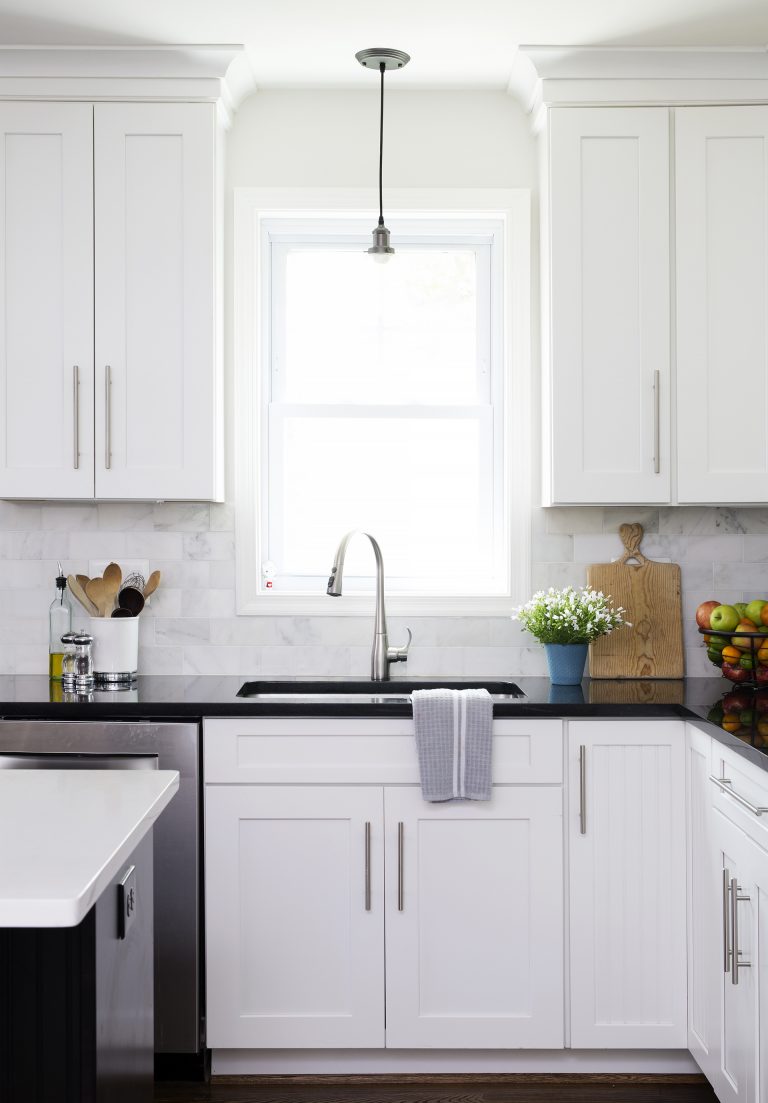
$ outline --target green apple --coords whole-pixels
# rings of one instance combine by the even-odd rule
[[[728,639],[712,636],[707,645],[708,650],[720,653],[728,643]]]
[[[751,620],[757,625],[761,625],[761,615],[763,607],[768,603],[766,600],[760,599],[754,599],[747,604],[745,614],[747,618]]]
[[[738,612],[740,619],[746,616],[747,603],[739,602],[738,603],[734,603],[733,608]]]
[[[727,605],[720,605],[713,610],[710,619],[710,623],[712,631],[720,631],[727,632],[734,631],[739,623],[741,615],[735,606]]]

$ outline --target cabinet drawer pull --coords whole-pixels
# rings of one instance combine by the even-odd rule
[[[586,835],[586,748],[584,744],[579,747],[579,784],[580,804],[579,811],[580,833]]]
[[[79,442],[79,366],[74,364],[73,369],[73,466],[75,470],[79,470],[79,455],[80,455]]]
[[[653,454],[654,474],[660,474],[660,370],[654,371],[653,394],[653,430],[654,434],[653,445]]]
[[[371,823],[366,820],[365,827],[365,856],[364,860],[365,866],[365,911],[371,911]]]
[[[402,821],[398,823],[398,911],[404,911],[404,824]]]
[[[738,902],[748,902],[751,898],[747,895],[740,895],[737,878],[733,877],[730,884],[731,900],[731,931],[732,941],[731,964],[731,980],[733,985],[739,985],[739,968],[750,968],[752,963],[740,961],[741,952],[739,946]]]
[[[111,369],[110,365],[105,365],[105,467],[108,471],[111,467],[112,450],[111,447],[111,392],[112,386]]]
[[[758,817],[768,813],[768,807],[757,806],[733,790],[731,780],[726,778],[718,778],[714,775],[710,775],[710,781],[721,789],[722,792],[726,793],[730,796],[739,804]]]
[[[730,946],[729,927],[729,905],[730,883],[730,873],[727,868],[723,868],[722,875],[722,899],[723,921],[723,970],[726,974],[730,972],[732,951]]]

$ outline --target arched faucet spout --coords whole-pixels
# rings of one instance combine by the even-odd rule
[[[337,550],[328,583],[327,592],[329,596],[337,597],[342,595],[343,573],[347,548],[352,538],[359,534],[368,538],[373,549],[376,565],[376,596],[373,644],[371,658],[371,679],[375,681],[389,680],[389,664],[396,662],[406,662],[412,636],[411,631],[408,627],[408,642],[403,648],[390,648],[388,644],[384,589],[384,564],[380,546],[377,541],[371,534],[357,530],[352,530],[344,535]]]

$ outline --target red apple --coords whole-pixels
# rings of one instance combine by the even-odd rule
[[[768,668],[760,666],[758,666],[757,670],[754,672],[757,683],[761,685],[768,685]]]
[[[711,600],[702,603],[698,606],[695,615],[698,626],[707,630],[711,628],[710,618],[712,611],[720,605],[719,601]]]
[[[748,680],[750,673],[742,668],[733,666],[729,663],[723,662],[721,669],[723,676],[733,682],[740,683]],[[765,671],[765,681],[768,682],[768,668],[763,668]]]
[[[727,712],[740,712],[749,708],[751,703],[751,698],[748,693],[735,691],[727,693],[723,698],[722,703],[723,710]]]

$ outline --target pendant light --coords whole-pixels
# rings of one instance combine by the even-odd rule
[[[386,262],[395,251],[390,244],[390,232],[384,224],[382,182],[383,142],[384,73],[387,69],[402,69],[410,61],[410,56],[403,51],[385,48],[373,48],[360,51],[355,55],[359,63],[365,67],[378,70],[380,74],[380,123],[379,146],[379,222],[372,232],[373,244],[366,252],[379,262]]]

